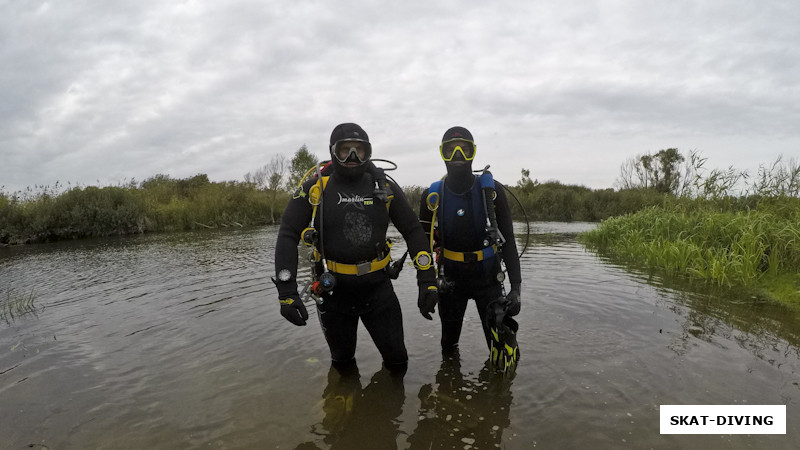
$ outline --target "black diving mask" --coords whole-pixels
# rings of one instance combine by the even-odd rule
[[[361,163],[368,161],[371,157],[372,150],[371,145],[368,141],[353,139],[347,139],[335,142],[331,147],[331,151],[332,155],[338,162],[343,164],[354,155],[357,160]]]

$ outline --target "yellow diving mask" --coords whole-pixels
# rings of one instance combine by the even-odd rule
[[[443,160],[447,162],[452,161],[457,152],[460,152],[465,161],[471,161],[474,159],[476,151],[476,144],[472,141],[460,138],[454,139],[443,142],[440,146],[440,153]]]

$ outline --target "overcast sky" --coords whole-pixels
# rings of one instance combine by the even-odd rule
[[[695,149],[708,159],[707,166],[754,171],[778,158],[800,154],[800,2],[719,0],[689,1],[380,1],[246,0],[200,1],[0,0],[0,183],[7,192],[43,184],[107,185],[164,174],[180,179],[204,172],[213,181],[239,180],[281,153],[289,157],[304,143],[319,159],[327,159],[330,131],[340,122],[357,122],[370,134],[375,157],[393,160],[400,168],[391,174],[402,185],[427,185],[445,173],[437,148],[445,129],[457,124],[471,129],[478,147],[475,168],[490,164],[497,179],[514,185],[524,167],[539,181],[553,180],[595,188],[613,187],[622,163],[634,156],[676,146],[683,154]]]

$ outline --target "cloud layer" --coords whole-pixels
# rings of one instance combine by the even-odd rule
[[[394,160],[401,168],[393,174],[400,183],[426,185],[444,173],[436,148],[446,128],[458,124],[470,128],[479,146],[476,167],[491,164],[497,178],[513,184],[526,167],[536,179],[611,188],[623,162],[634,155],[670,147],[703,152],[713,166],[753,169],[782,155],[798,155],[800,140],[800,4],[789,1],[764,3],[737,1],[678,2],[582,1],[496,3],[411,1],[385,7],[377,2],[262,2],[238,0],[227,2],[162,2],[148,1],[0,2],[0,183],[8,190],[53,183],[107,184],[164,173],[178,178],[206,172],[212,180],[238,180],[279,153],[289,156],[304,143],[320,158],[326,158],[329,133],[337,123],[355,121],[368,130],[378,157]]]

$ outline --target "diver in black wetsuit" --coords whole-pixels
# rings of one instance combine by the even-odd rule
[[[318,177],[306,182],[295,192],[284,213],[278,235],[275,253],[276,283],[278,290],[282,316],[295,325],[305,325],[309,314],[298,294],[296,275],[298,260],[297,244],[301,240],[314,247],[316,275],[320,284],[314,285],[319,303],[318,314],[334,365],[344,367],[354,362],[358,321],[363,323],[382,356],[384,364],[389,370],[404,371],[408,360],[404,339],[401,309],[386,269],[389,259],[386,231],[390,220],[404,237],[418,275],[421,298],[435,303],[437,294],[435,276],[426,238],[417,218],[399,186],[384,175],[371,162],[372,149],[366,132],[357,124],[345,123],[334,128],[330,140],[332,170],[323,170]]]
[[[501,271],[498,251],[506,267],[511,288],[504,302],[506,316],[515,316],[520,310],[521,270],[514,237],[512,219],[504,188],[488,174],[476,176],[471,166],[477,150],[471,133],[463,127],[452,127],[444,134],[440,151],[447,170],[447,176],[423,192],[419,219],[429,238],[435,210],[437,224],[434,236],[439,275],[439,314],[442,324],[441,346],[444,352],[458,347],[464,314],[469,299],[475,299],[488,345],[492,346],[491,332],[486,320],[488,304],[501,298],[504,290],[502,280],[497,278]],[[502,246],[497,245],[497,241],[487,230],[487,217],[491,211],[484,202],[483,188],[488,182],[492,183],[496,197],[493,202],[497,228],[505,240]],[[437,304],[419,299],[420,312],[429,319]]]

